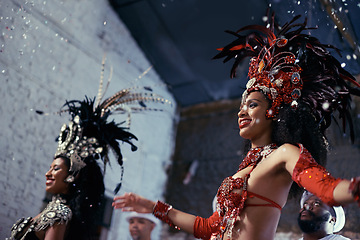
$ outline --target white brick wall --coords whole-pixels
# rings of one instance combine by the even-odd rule
[[[0,239],[7,237],[11,226],[18,218],[25,216],[34,216],[39,212],[45,192],[45,173],[51,163],[56,147],[55,138],[59,132],[61,124],[68,121],[67,116],[40,116],[34,113],[33,109],[39,109],[48,112],[56,112],[67,99],[82,99],[85,95],[92,97],[97,94],[102,58],[105,53],[107,57],[105,73],[106,80],[112,66],[114,70],[108,96],[123,88],[139,85],[159,85],[162,81],[153,69],[143,79],[135,80],[150,65],[124,25],[109,6],[106,0],[87,1],[83,0],[72,1],[16,0],[0,0],[0,100],[0,150]],[[131,130],[140,140],[136,143],[139,148],[137,152],[132,153],[125,143],[122,148],[125,158],[125,173],[122,191],[134,191],[153,199],[161,198],[166,177],[165,170],[172,156],[177,115],[175,105],[171,108],[166,106],[164,112],[150,112],[133,114]],[[126,223],[120,211],[114,211],[112,225],[107,239],[129,239]],[[106,181],[107,195],[112,198],[112,191],[119,179],[119,168],[113,163],[113,169],[107,168]],[[173,101],[172,97],[164,86],[156,86],[154,91]],[[154,233],[154,238],[158,240],[160,232],[159,227]],[[118,122],[125,119],[121,116],[117,116]]]

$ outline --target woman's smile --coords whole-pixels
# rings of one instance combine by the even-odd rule
[[[68,188],[68,183],[65,182],[65,178],[69,175],[68,169],[69,169],[67,165],[65,164],[65,160],[61,158],[56,158],[51,165],[50,169],[49,170],[45,175],[46,179],[46,191],[53,194],[66,193]]]
[[[266,111],[269,107],[269,102],[261,92],[255,91],[256,92],[251,92],[241,105],[240,110],[238,114],[238,123],[240,131],[240,136],[251,141],[255,145],[264,145],[268,144],[271,140],[272,120],[266,118]]]
[[[239,121],[239,128],[241,129],[246,127],[250,124],[252,120],[247,118],[240,118]]]

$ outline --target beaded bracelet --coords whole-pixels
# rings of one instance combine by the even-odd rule
[[[173,208],[172,206],[168,204],[158,200],[154,207],[153,211],[153,215],[162,221],[166,223],[170,226],[176,228],[174,229],[180,230],[180,228],[174,224],[173,223],[168,216],[169,211]]]
[[[350,184],[349,188],[349,192],[353,195],[355,202],[356,200],[360,208],[360,178],[352,178]]]

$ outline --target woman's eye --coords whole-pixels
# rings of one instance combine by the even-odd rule
[[[59,167],[55,167],[54,170],[56,171],[61,169]]]
[[[249,108],[253,108],[257,106],[257,103],[253,103],[255,102],[249,104]]]

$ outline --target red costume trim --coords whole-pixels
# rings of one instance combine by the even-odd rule
[[[169,211],[172,209],[172,206],[166,203],[159,201],[158,200],[156,204],[154,207],[153,211],[153,215],[162,221],[166,223],[170,226],[175,228],[176,229],[180,230],[180,228],[174,224],[168,216]]]
[[[259,206],[272,207],[279,208],[277,209],[282,210],[282,207],[277,203],[270,199],[258,194],[248,191],[248,198],[251,198],[256,197],[265,201],[270,202],[267,204],[245,204],[246,207],[255,207]]]
[[[274,143],[266,146],[254,148],[249,151],[239,167],[239,171],[249,166],[253,166],[251,170],[244,178],[234,178],[231,176],[226,178],[219,187],[217,195],[217,210],[209,219],[197,217],[194,226],[194,236],[198,238],[207,239],[223,239],[223,236],[226,230],[229,238],[232,234],[232,233],[237,217],[241,215],[242,210],[247,206],[261,206],[281,208],[277,203],[265,197],[248,191],[247,188],[248,181],[250,174],[260,161],[268,156],[277,147]],[[268,204],[246,204],[246,199],[249,197],[258,197],[270,203]],[[233,189],[241,189],[241,194],[233,192]]]
[[[220,229],[225,230],[221,226],[222,221],[223,217],[219,216],[219,215],[218,211],[214,212],[212,216],[208,218],[204,218],[197,216],[194,225],[193,232],[194,230],[194,235],[196,238],[205,239],[210,239],[212,235],[216,236],[217,234],[221,234],[221,233]],[[256,207],[260,206],[269,207],[274,207],[279,209],[282,210],[282,207],[278,204],[270,199],[267,198],[261,195],[248,191],[247,192],[247,197],[249,198],[256,197],[266,201],[270,203],[268,204],[245,204],[245,207]]]
[[[194,225],[193,230],[193,234],[196,238],[205,239],[205,240],[210,239],[210,238],[214,232],[216,234],[220,233],[220,225],[222,221],[223,218],[217,213],[219,212],[214,212],[212,216],[208,218],[204,218],[197,216]]]
[[[333,197],[333,193],[335,188],[342,179],[332,177],[328,171],[322,166],[317,163],[308,151],[308,150],[304,148],[302,144],[298,144],[300,148],[300,156],[298,162],[297,162],[293,172],[292,178],[299,186],[304,188],[308,191],[319,197],[322,201],[328,205],[332,206],[336,206],[341,205],[335,201]]]

